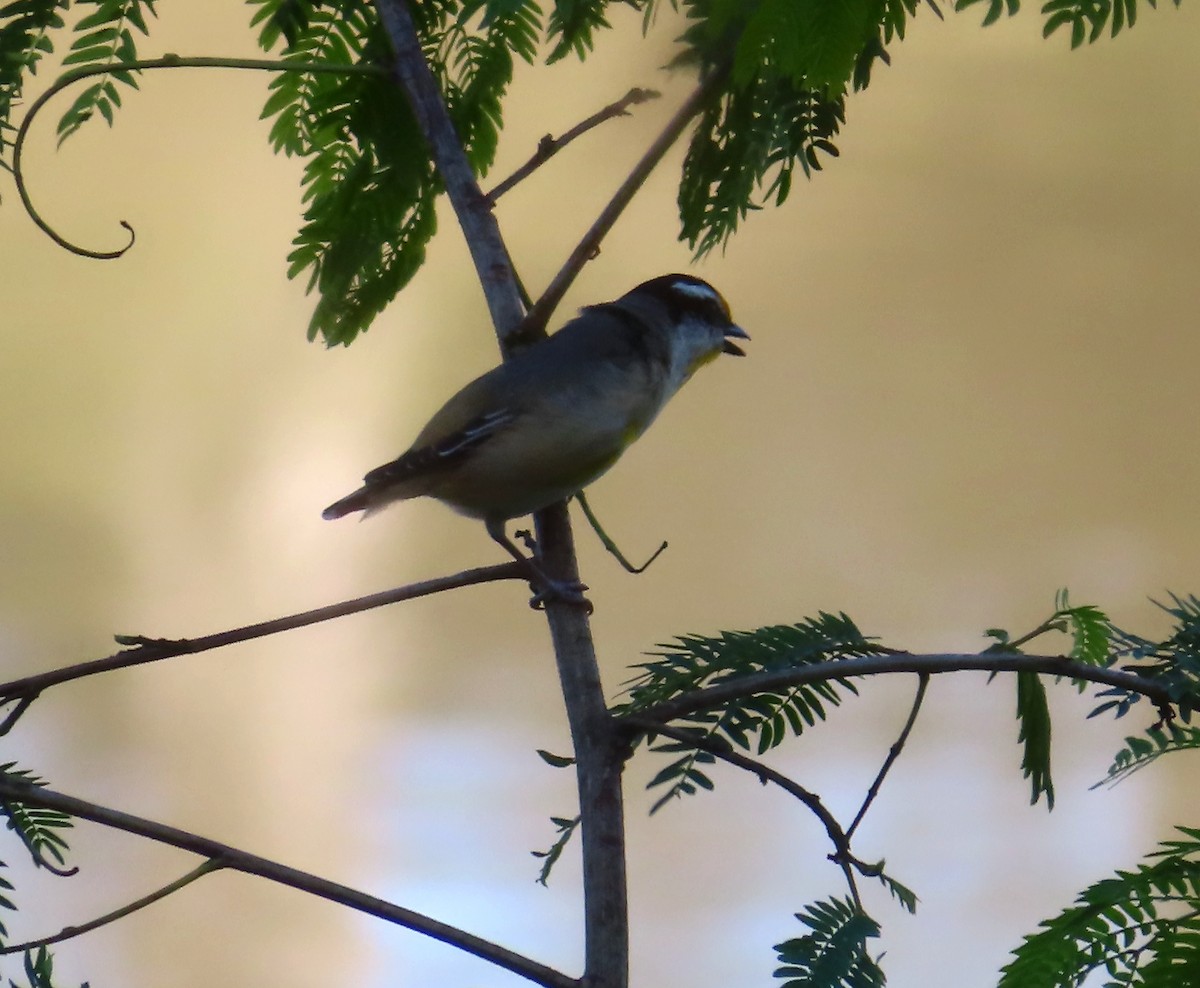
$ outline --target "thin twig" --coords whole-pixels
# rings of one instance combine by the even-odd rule
[[[0,773],[0,797],[54,810],[191,852],[220,863],[221,867],[260,877],[347,907],[420,933],[495,964],[546,988],[580,988],[580,982],[552,968],[453,926],[343,885],[183,830],[40,787]]]
[[[635,567],[624,555],[602,526],[590,507],[584,492],[580,491],[575,496],[589,523],[604,546],[618,561],[625,570],[632,574],[639,574],[645,571],[668,547],[668,542],[664,540],[654,553],[640,566]]]
[[[620,99],[606,106],[567,131],[557,139],[548,134],[539,141],[536,151],[527,162],[498,184],[484,197],[492,207],[499,198],[526,178],[570,143],[588,131],[615,117],[629,115],[628,107],[661,97],[658,91],[634,87]]]
[[[217,860],[209,859],[178,879],[124,906],[82,924],[65,927],[57,934],[17,944],[0,944],[0,955],[18,953],[47,946],[74,938],[116,921],[154,903],[183,888],[207,874],[221,869],[224,865]]]
[[[914,726],[925,696],[931,675],[926,672],[919,674],[916,694],[908,716],[897,739],[892,745],[857,814],[846,832],[847,840],[851,839],[877,796],[884,780],[901,753]]]
[[[597,254],[602,241],[651,173],[693,119],[724,83],[727,72],[726,66],[711,71],[683,103],[624,181],[571,254],[524,321],[536,331],[543,330],[549,318],[586,262]]]
[[[465,571],[452,575],[406,585],[377,593],[254,624],[193,639],[156,639],[139,636],[116,636],[119,643],[133,646],[101,659],[91,660],[0,684],[0,704],[21,701],[0,726],[7,731],[15,722],[14,715],[28,708],[28,699],[55,685],[101,673],[187,654],[194,654],[307,626],[394,603],[456,588],[505,579],[528,579],[527,571],[514,561]]]
[[[1056,615],[1046,620],[1030,631],[1013,640],[998,640],[983,651],[1003,653],[1019,652],[1021,646],[1049,632],[1066,632],[1066,619],[1060,615]]]
[[[350,74],[379,74],[384,71],[380,67],[365,65],[332,65],[325,63],[289,63],[278,60],[250,59],[219,57],[183,57],[172,53],[156,59],[124,61],[76,67],[66,72],[32,103],[19,128],[13,147],[13,176],[18,193],[24,207],[33,222],[58,245],[75,254],[96,259],[114,259],[120,257],[133,245],[135,238],[133,227],[124,219],[118,222],[129,234],[129,242],[120,249],[109,251],[95,251],[81,247],[65,239],[44,220],[34,207],[27,190],[22,167],[22,158],[27,135],[35,117],[51,98],[65,88],[87,77],[118,72],[135,72],[165,68],[195,67]]]
[[[0,723],[0,736],[6,735],[40,694],[37,690],[26,694],[20,698],[12,710],[8,712]],[[0,705],[11,701],[11,697],[0,694]]]

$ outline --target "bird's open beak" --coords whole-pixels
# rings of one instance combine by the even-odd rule
[[[726,329],[724,334],[726,338],[723,344],[723,352],[729,354],[739,356],[745,356],[745,351],[740,347],[731,341],[728,337],[749,340],[749,335],[737,325],[732,325]]]

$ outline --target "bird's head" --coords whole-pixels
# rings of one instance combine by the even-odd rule
[[[729,305],[719,291],[702,279],[686,274],[668,274],[646,281],[631,290],[616,302],[638,312],[667,341],[673,375],[681,385],[701,366],[723,353],[743,357],[746,353],[733,339],[749,340],[749,335],[733,321]]]

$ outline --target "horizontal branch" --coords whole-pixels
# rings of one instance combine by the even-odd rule
[[[810,683],[892,673],[938,674],[966,671],[991,672],[1030,672],[1093,682],[1144,695],[1160,708],[1170,709],[1172,702],[1166,686],[1133,673],[1081,663],[1064,656],[988,653],[917,654],[897,652],[887,654],[833,660],[795,668],[754,674],[700,689],[635,713],[639,720],[663,723],[722,705],[732,700],[763,692],[774,692]]]
[[[398,602],[457,588],[506,579],[528,579],[528,572],[514,561],[465,571],[455,574],[410,584],[377,593],[258,623],[193,639],[156,639],[139,636],[116,636],[119,643],[133,646],[101,659],[91,660],[0,684],[0,704],[21,701],[0,726],[0,734],[5,733],[38,693],[52,686],[101,673],[187,654],[193,654],[291,630]]]
[[[0,798],[58,811],[209,858],[216,866],[260,877],[327,900],[409,929],[457,948],[547,988],[580,988],[577,980],[499,945],[424,915],[340,884],[186,831],[34,785],[0,773]]]

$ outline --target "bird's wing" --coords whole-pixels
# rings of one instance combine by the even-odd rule
[[[371,488],[385,487],[404,482],[416,476],[433,473],[452,466],[505,428],[517,415],[511,408],[500,408],[491,410],[473,418],[462,427],[434,442],[424,445],[415,446],[395,460],[372,470],[364,476],[364,486]]]

